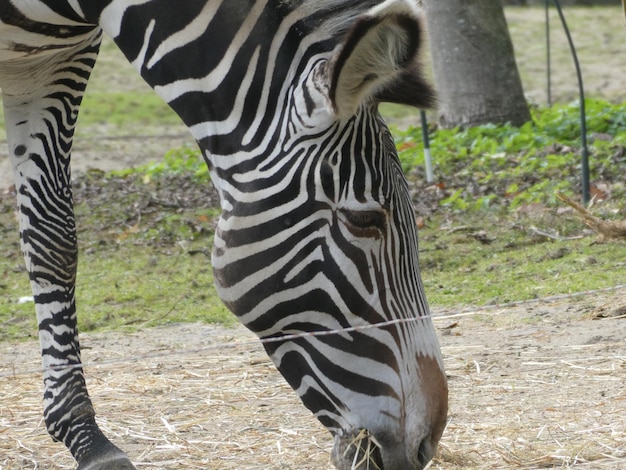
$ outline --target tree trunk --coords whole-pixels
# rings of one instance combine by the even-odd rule
[[[440,125],[447,128],[459,126],[468,127],[487,123],[500,124],[508,122],[518,126],[531,119],[515,60],[513,48],[501,1],[497,0],[423,0],[433,62],[435,83],[438,91]]]

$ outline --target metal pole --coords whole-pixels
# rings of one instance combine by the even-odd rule
[[[434,181],[434,177],[429,137],[428,130],[428,126],[426,114],[424,110],[420,110],[421,121],[423,141],[424,145],[425,166],[426,174],[426,179],[428,183],[432,183]]]
[[[551,54],[550,31],[550,27],[549,8],[550,0],[545,0],[545,23],[546,45],[546,56],[547,62],[546,66],[547,74],[547,99],[548,107],[551,107],[552,103],[551,92]]]
[[[587,138],[585,104],[583,82],[579,63],[575,48],[564,16],[561,7],[559,0],[554,0],[556,6],[567,37],[572,54],[577,75],[579,88],[580,113],[582,153],[581,159],[582,173],[582,199],[584,204],[588,204],[590,200],[589,165]]]

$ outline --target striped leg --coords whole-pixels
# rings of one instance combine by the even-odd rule
[[[35,299],[44,372],[44,415],[47,428],[53,439],[64,442],[79,463],[79,469],[127,469],[134,468],[126,456],[101,433],[95,421],[95,413],[87,392],[81,362],[76,322],[75,285],[77,262],[77,244],[70,176],[70,151],[79,105],[98,52],[100,35],[97,31],[88,34],[88,41],[53,55],[20,60],[3,65],[0,83],[3,89],[7,134],[16,183],[22,247]]]

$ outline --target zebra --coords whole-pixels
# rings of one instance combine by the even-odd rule
[[[176,111],[198,144],[222,203],[211,256],[218,296],[245,326],[257,334],[280,373],[334,438],[331,460],[338,469],[356,468],[361,460],[383,469],[422,469],[432,458],[446,423],[448,391],[442,356],[425,297],[418,261],[417,227],[412,202],[391,135],[377,109],[380,102],[396,102],[421,107],[433,106],[434,94],[421,71],[419,51],[422,40],[421,14],[411,0],[155,0],[4,0],[0,5],[0,77],[10,158],[15,177],[21,245],[35,300],[44,375],[44,417],[48,433],[67,447],[81,470],[134,468],[131,460],[100,431],[86,387],[78,342],[75,294],[78,249],[70,177],[71,146],[79,108],[104,33],[111,37],[148,84]]]

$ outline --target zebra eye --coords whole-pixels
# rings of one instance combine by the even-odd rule
[[[386,214],[381,210],[354,210],[342,209],[338,212],[344,217],[341,218],[345,225],[352,234],[358,237],[369,237],[378,238],[384,233],[386,226]]]

